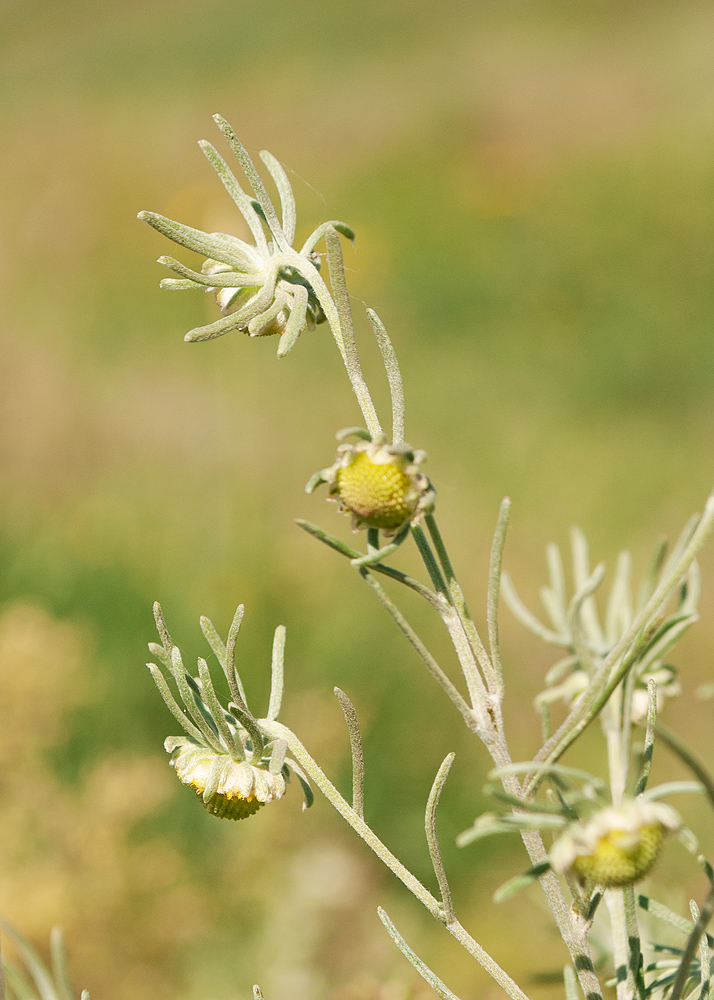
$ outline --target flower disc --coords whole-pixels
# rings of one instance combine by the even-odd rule
[[[634,834],[628,831],[612,831],[601,838],[594,852],[589,855],[580,855],[573,861],[573,868],[580,879],[586,879],[603,886],[612,887],[621,887],[631,885],[647,875],[655,863],[663,838],[664,831],[661,825],[643,826]]]
[[[335,491],[343,505],[367,526],[387,530],[395,529],[409,519],[414,512],[416,499],[411,480],[399,461],[375,462],[366,451],[355,453],[350,463],[336,471]]]

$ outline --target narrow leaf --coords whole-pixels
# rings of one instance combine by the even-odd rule
[[[378,913],[380,919],[398,948],[422,977],[442,1000],[459,1000],[435,974],[416,954],[409,946],[398,931],[385,911],[379,906]]]
[[[208,141],[200,140],[198,144],[218,174],[224,186],[248,224],[257,246],[263,253],[268,254],[268,247],[261,223],[251,203],[251,199],[247,196],[225,161],[216,149]]]
[[[441,793],[448,777],[449,772],[456,755],[452,752],[446,756],[439,769],[433,783],[427,803],[425,819],[425,826],[426,836],[433,868],[439,885],[444,912],[444,919],[448,925],[454,918],[454,912],[451,892],[441,856],[436,827],[436,813]]]
[[[296,206],[291,184],[282,165],[273,155],[266,150],[260,151],[260,157],[267,167],[276,185],[281,203],[282,227],[287,242],[291,247],[295,238],[296,220]]]
[[[494,901],[498,903],[503,902],[511,898],[535,882],[544,874],[550,870],[550,862],[546,860],[534,866],[524,873],[510,880],[500,887],[494,894]]]

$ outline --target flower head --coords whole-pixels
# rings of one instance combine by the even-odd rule
[[[232,235],[202,232],[152,212],[141,212],[138,216],[173,241],[205,257],[199,273],[171,257],[161,256],[158,261],[180,277],[163,279],[161,288],[176,290],[200,289],[212,293],[224,316],[213,323],[192,330],[184,337],[188,341],[210,340],[236,329],[252,337],[280,335],[278,356],[284,356],[306,328],[312,329],[326,318],[323,308],[329,296],[319,273],[321,261],[313,249],[331,226],[352,241],[354,233],[346,224],[336,221],[324,223],[313,232],[299,251],[293,248],[296,224],[296,207],[291,185],[282,165],[266,150],[260,154],[275,183],[280,198],[281,214],[279,218],[253,162],[228,123],[217,114],[214,119],[237,157],[252,188],[254,197],[247,195],[222,157],[209,142],[199,143],[250,228],[254,243],[248,243]]]
[[[338,447],[336,459],[333,465],[312,477],[307,487],[309,493],[323,481],[329,485],[328,499],[336,501],[340,509],[352,515],[352,529],[371,528],[381,529],[387,536],[395,534],[408,523],[415,523],[422,513],[431,509],[435,500],[435,493],[427,477],[419,470],[426,457],[426,453],[404,444],[394,445],[362,438],[355,443],[343,443]]]
[[[312,793],[306,777],[296,762],[286,756],[287,744],[284,739],[272,739],[263,726],[277,718],[282,692],[284,628],[277,628],[273,652],[273,681],[267,720],[256,719],[248,708],[243,687],[235,665],[235,642],[244,610],[239,606],[225,646],[208,619],[201,619],[202,628],[223,668],[232,698],[226,709],[219,700],[205,659],[198,660],[198,677],[193,677],[185,670],[179,650],[168,633],[159,604],[154,609],[162,645],[151,643],[150,648],[173,678],[183,706],[174,697],[163,670],[156,663],[148,665],[157,686],[169,709],[185,730],[186,736],[166,738],[164,746],[172,756],[171,763],[182,783],[192,788],[208,811],[217,817],[239,820],[251,815],[264,805],[282,797],[292,771],[303,786],[306,807],[312,804]]]
[[[171,763],[182,783],[192,788],[210,813],[218,817],[239,820],[251,815],[264,805],[282,797],[286,788],[285,776],[281,773],[275,774],[269,770],[270,759],[265,759],[257,765],[244,761],[237,761],[228,754],[218,754],[211,748],[198,746],[190,740],[182,737],[169,737],[165,742],[166,749],[174,754]]]
[[[571,824],[556,841],[550,853],[551,866],[559,873],[573,875],[581,882],[591,882],[608,888],[629,886],[643,878],[653,867],[665,835],[680,828],[680,821],[674,810],[662,803],[648,801],[640,797],[623,802],[620,806],[609,806],[598,811],[585,821]]]

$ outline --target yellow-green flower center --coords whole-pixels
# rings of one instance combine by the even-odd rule
[[[607,887],[621,887],[630,885],[640,880],[650,871],[654,864],[663,839],[664,831],[661,824],[644,825],[635,832],[614,830],[601,837],[595,850],[590,855],[578,855],[573,862],[573,869],[579,877]]]
[[[203,801],[203,794],[205,790],[205,782],[189,781],[185,783],[192,787],[206,809],[214,816],[235,820],[243,819],[257,812],[265,803],[251,795],[244,797],[237,791],[232,794],[216,792],[208,802]]]
[[[396,461],[376,463],[366,451],[355,454],[350,463],[337,471],[335,480],[336,492],[343,504],[367,526],[387,530],[397,528],[412,516],[415,506],[411,480]]]

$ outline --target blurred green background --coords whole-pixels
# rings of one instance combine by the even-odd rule
[[[442,525],[470,600],[482,620],[488,551],[499,502],[507,492],[515,505],[505,563],[529,603],[544,575],[543,545],[579,523],[610,567],[620,547],[631,547],[638,569],[660,533],[675,534],[711,488],[714,429],[714,9],[691,2],[355,2],[247,4],[240,0],[4,3],[0,6],[1,70],[0,598],[1,912],[42,946],[53,922],[67,928],[75,980],[98,997],[140,1000],[246,997],[257,980],[270,1000],[394,1000],[428,993],[386,938],[374,910],[380,901],[426,960],[466,999],[499,994],[321,801],[301,816],[298,791],[240,826],[215,821],[172,776],[160,744],[175,727],[142,667],[153,631],[151,603],[160,598],[172,632],[191,657],[205,653],[197,618],[205,613],[225,632],[238,601],[248,606],[239,652],[255,709],[267,699],[270,636],[277,623],[288,625],[287,721],[345,788],[349,785],[346,732],[331,687],[343,686],[359,708],[366,744],[368,817],[420,877],[431,880],[421,822],[429,785],[445,753],[458,752],[441,814],[442,841],[464,921],[522,984],[562,966],[563,949],[547,928],[538,893],[494,909],[491,891],[526,863],[516,843],[456,851],[452,839],[479,812],[486,754],[467,737],[402,638],[343,560],[298,531],[291,519],[304,516],[349,539],[348,522],[302,484],[334,455],[334,431],[359,420],[330,335],[322,326],[279,363],[274,342],[234,335],[203,345],[182,344],[185,331],[218,315],[207,296],[159,292],[157,255],[175,251],[134,216],[147,208],[207,230],[237,231],[238,216],[195,142],[221,139],[209,116],[220,110],[253,153],[268,147],[292,172],[299,208],[298,239],[327,217],[345,219],[358,233],[345,254],[366,369],[381,407],[388,401],[362,303],[377,308],[397,347],[407,386],[407,438],[428,451]],[[514,755],[525,759],[535,750],[539,730],[530,704],[553,657],[504,613],[503,633]],[[696,685],[711,678],[712,551],[703,556],[705,622],[679,651],[686,697],[669,712],[704,755],[713,751],[711,707],[692,700]],[[673,849],[667,861],[685,882],[662,890],[673,906],[702,891],[694,868]],[[435,621],[419,623],[429,647],[453,670],[448,647]],[[591,738],[577,759],[597,769],[598,740]],[[406,546],[394,563],[417,570]],[[405,598],[412,621],[423,611]]]

